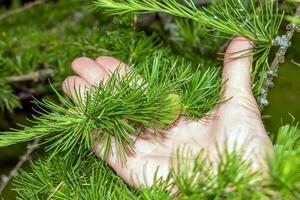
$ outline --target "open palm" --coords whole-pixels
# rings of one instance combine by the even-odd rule
[[[176,152],[178,148],[191,149],[195,157],[203,148],[206,153],[208,159],[217,162],[218,152],[217,148],[222,151],[226,146],[230,152],[234,149],[243,152],[244,158],[252,161],[254,168],[263,170],[264,166],[262,161],[266,153],[272,151],[272,145],[267,134],[262,122],[260,113],[255,99],[252,94],[251,85],[250,69],[252,64],[252,56],[235,59],[229,59],[232,53],[252,48],[251,44],[246,38],[240,37],[236,37],[230,44],[227,50],[225,58],[222,78],[225,83],[222,88],[224,97],[230,100],[217,106],[211,112],[209,116],[197,121],[185,119],[183,116],[179,118],[174,126],[164,131],[164,136],[159,136],[151,134],[151,130],[145,130],[145,133],[137,138],[133,146],[135,150],[135,155],[129,155],[125,163],[120,163],[118,157],[118,153],[114,145],[110,154],[107,160],[108,163],[122,179],[130,185],[135,187],[146,186],[152,186],[155,173],[157,173],[157,177],[167,177],[173,162],[176,162]],[[73,98],[76,94],[75,90],[81,88],[88,88],[98,83],[102,80],[107,80],[110,74],[121,65],[120,73],[124,73],[129,66],[114,58],[106,56],[101,56],[94,60],[85,57],[77,58],[72,64],[72,68],[78,76],[70,76],[64,81],[63,86],[64,91]],[[94,148],[95,153],[99,155],[101,141]]]

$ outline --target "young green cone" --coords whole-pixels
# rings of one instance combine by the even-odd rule
[[[169,126],[171,125],[177,120],[181,113],[182,108],[181,99],[180,101],[180,96],[177,94],[169,94],[165,99],[162,106],[163,106],[163,112],[164,112],[166,117],[163,120],[163,124],[167,125],[165,126]]]

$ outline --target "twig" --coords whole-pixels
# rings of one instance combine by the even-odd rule
[[[14,10],[9,11],[1,15],[0,16],[0,20],[2,20],[7,17],[20,13],[29,9],[35,6],[43,3],[47,1],[48,0],[37,0],[29,3],[23,4],[25,5],[21,7]]]
[[[290,41],[292,38],[295,32],[297,27],[295,24],[291,23],[292,24],[288,24],[286,28],[287,30],[286,34],[281,36],[277,36],[274,41],[273,45],[276,46],[280,46],[277,52],[276,53],[275,57],[271,64],[269,72],[267,73],[267,77],[262,90],[260,100],[259,99],[260,108],[263,109],[263,107],[267,106],[268,104],[267,96],[270,89],[270,88],[274,86],[273,80],[277,77],[277,73],[279,68],[279,65],[285,62],[285,56],[287,52],[287,51],[291,44]],[[294,16],[299,18],[300,16],[300,4],[298,4],[298,7],[296,11]]]
[[[133,39],[131,42],[130,49],[129,47],[130,51],[130,54],[128,59],[128,63],[131,64],[134,57],[134,48],[133,48],[135,44],[135,40]],[[132,22],[131,26],[133,31],[137,30],[136,29],[137,20],[137,16],[135,13],[132,20]]]
[[[27,148],[28,148],[24,155],[20,157],[20,159],[16,166],[15,166],[9,174],[8,176],[4,175],[2,175],[0,187],[0,194],[2,193],[5,188],[12,178],[16,176],[16,175],[19,170],[27,160],[29,160],[32,153],[36,148],[38,145],[40,141],[40,139],[35,139],[33,143],[28,145]]]
[[[48,200],[52,200],[52,198],[55,194],[65,183],[64,181],[61,181],[54,189],[52,193],[51,193],[47,199]]]
[[[42,79],[51,76],[54,72],[54,70],[50,69],[44,69],[40,70],[26,74],[17,76],[11,76],[4,79],[8,82],[14,82],[29,81],[31,80],[36,81],[40,79]]]

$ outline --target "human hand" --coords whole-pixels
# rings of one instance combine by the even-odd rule
[[[243,151],[244,158],[251,161],[255,169],[265,170],[263,160],[267,152],[272,152],[272,145],[262,122],[260,112],[257,104],[252,92],[250,70],[252,63],[252,56],[233,59],[231,57],[233,53],[252,48],[252,44],[245,37],[237,37],[230,44],[225,55],[222,79],[225,83],[222,87],[222,94],[228,101],[218,105],[210,112],[210,116],[197,121],[180,117],[174,126],[164,131],[164,137],[151,134],[151,130],[145,130],[144,134],[138,136],[133,146],[135,153],[134,155],[128,155],[127,160],[122,163],[119,162],[116,146],[112,145],[112,150],[107,160],[108,163],[122,179],[130,185],[135,187],[146,186],[151,186],[155,176],[165,178],[176,160],[176,149],[190,148],[195,156],[202,150],[204,150],[208,159],[217,163],[218,153],[218,149],[222,151],[225,147],[230,151]],[[113,72],[119,67],[120,73],[124,73],[128,70],[128,66],[115,58],[106,56],[101,56],[94,60],[84,57],[75,59],[72,64],[72,68],[77,75],[69,77],[64,81],[63,86],[64,91],[73,99],[76,95],[76,90],[84,96],[84,91],[78,88],[89,88],[103,80],[104,81],[108,80],[109,76]],[[101,141],[94,146],[94,152],[100,156]],[[237,57],[241,53],[236,53],[233,57]]]

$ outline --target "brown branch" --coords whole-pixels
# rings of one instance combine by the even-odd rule
[[[8,82],[13,82],[30,81],[37,81],[41,79],[46,78],[50,76],[54,73],[54,70],[47,68],[48,69],[44,69],[33,72],[27,74],[16,76],[11,76],[4,79]]]
[[[1,15],[0,16],[0,20],[2,20],[7,17],[20,13],[29,9],[35,6],[46,2],[48,0],[37,0],[29,3],[23,4],[25,5],[21,7],[14,10],[9,11]]]
[[[267,96],[270,89],[270,88],[274,86],[273,80],[277,77],[278,70],[280,65],[281,64],[285,62],[285,56],[289,47],[291,46],[291,42],[290,42],[297,28],[296,24],[290,23],[292,24],[288,24],[286,28],[287,30],[286,34],[281,36],[277,36],[274,41],[273,45],[276,46],[280,46],[271,64],[269,72],[267,73],[267,77],[262,90],[261,95],[259,102],[260,108],[263,109],[263,107],[268,105],[268,103]],[[296,11],[294,16],[299,18],[300,16],[300,4],[298,4],[298,7]]]
[[[0,194],[2,193],[5,188],[12,178],[16,176],[17,174],[17,173],[27,160],[29,160],[32,153],[37,147],[40,141],[40,139],[35,139],[33,143],[32,143],[27,146],[27,150],[24,155],[21,156],[19,161],[16,166],[12,169],[8,176],[4,175],[2,175],[2,177],[0,187]]]

